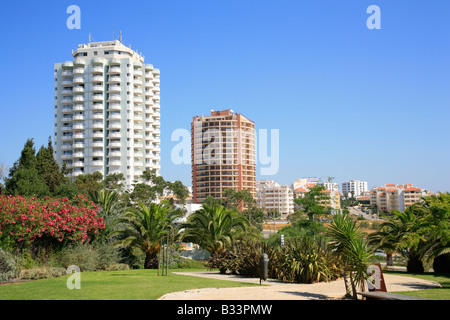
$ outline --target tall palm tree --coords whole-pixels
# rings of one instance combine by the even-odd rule
[[[156,204],[151,202],[147,207],[144,203],[139,203],[137,208],[131,208],[126,211],[123,217],[120,218],[116,221],[122,226],[113,233],[118,236],[117,245],[139,249],[145,254],[144,269],[157,269],[159,264],[158,259],[158,255],[161,249],[161,240],[173,225],[173,220],[179,216],[165,203]]]
[[[248,222],[244,216],[233,210],[228,209],[220,204],[214,204],[210,206],[203,204],[201,209],[191,214],[188,218],[187,223],[183,224],[184,231],[182,237],[184,240],[193,242],[209,252],[213,256],[223,251],[226,246],[230,245],[236,232],[240,230],[246,230],[248,226]]]

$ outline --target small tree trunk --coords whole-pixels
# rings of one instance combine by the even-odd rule
[[[153,254],[151,254],[147,252],[146,255],[144,263],[144,269],[158,269],[158,265],[159,265],[157,256]]]
[[[386,255],[386,262],[387,266],[394,266],[393,261],[393,253],[391,252],[387,252]]]

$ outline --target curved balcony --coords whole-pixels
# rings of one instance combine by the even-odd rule
[[[110,77],[108,82],[111,83],[119,83],[121,82],[121,78],[118,76],[114,76]]]
[[[84,111],[84,105],[82,104],[74,104],[72,108],[73,111]]]
[[[109,110],[112,111],[117,110],[115,111],[119,111],[123,108],[122,107],[120,103],[110,103],[109,106]]]
[[[73,102],[84,102],[84,96],[82,95],[74,95],[73,98]]]
[[[104,165],[104,161],[92,161],[91,164],[91,166],[96,167],[103,167]]]
[[[83,68],[86,64],[86,61],[83,59],[76,59],[73,61],[73,65],[76,66],[83,66]]]
[[[70,70],[63,70],[61,73],[62,77],[72,77],[73,75],[73,71],[69,69]]]
[[[73,81],[71,80],[63,80],[61,83],[62,86],[64,87],[71,86],[73,85]]]
[[[95,109],[95,111],[99,111],[104,109],[104,105],[101,103],[96,103],[98,104],[93,104],[91,108],[94,112]]]
[[[61,99],[61,103],[64,105],[71,104],[73,103],[72,98],[69,98],[65,97]]]
[[[95,66],[91,68],[91,72],[94,73],[102,73],[103,75],[104,70],[105,69],[101,66]]]
[[[73,74],[75,75],[79,75],[83,74],[85,70],[84,67],[75,67],[73,70]]]
[[[117,161],[110,161],[108,164],[109,167],[120,167],[122,163],[121,163],[120,159],[119,161],[115,160]]]
[[[73,87],[73,90],[71,90],[75,93],[83,93],[85,92],[84,87],[78,86],[77,87]]]
[[[72,147],[74,148],[72,149],[83,149],[85,148],[85,144],[83,143],[74,143]]]
[[[73,78],[73,84],[84,84],[84,81],[83,77],[79,76],[77,76]]]
[[[116,94],[112,95],[110,95],[109,98],[109,102],[120,102],[121,100],[121,96]]]
[[[91,95],[91,101],[93,101],[100,102],[104,100],[104,98],[103,94],[95,94]]]
[[[112,93],[116,93],[121,92],[121,86],[119,85],[111,85],[108,90],[108,92]]]
[[[72,68],[74,65],[74,63],[69,61],[65,62],[64,62],[61,64],[62,68]]]
[[[121,120],[121,114],[119,113],[110,113],[109,118],[109,120]]]
[[[91,82],[99,82],[103,83],[104,81],[104,77],[102,76],[95,76],[91,77]]]
[[[111,75],[115,74],[119,74],[121,73],[121,69],[120,66],[110,66],[109,70],[109,74]]]
[[[105,61],[103,58],[94,58],[93,60],[92,58],[91,64],[94,65],[103,65]]]
[[[103,92],[104,88],[102,85],[93,85],[91,88],[91,92]]]
[[[73,91],[69,89],[62,89],[61,94],[63,95],[61,96],[66,96],[74,94],[73,93]]]
[[[92,123],[91,126],[93,129],[102,129],[104,128],[104,124],[100,122],[98,123]]]

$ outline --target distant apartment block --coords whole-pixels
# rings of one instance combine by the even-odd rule
[[[72,53],[74,60],[55,64],[55,125],[54,129],[55,139],[55,158],[60,165],[65,165],[69,172],[68,176],[74,179],[79,175],[99,171],[105,176],[115,173],[123,173],[127,188],[131,187],[133,181],[139,179],[145,169],[154,169],[158,172],[160,168],[160,71],[152,65],[144,63],[144,57],[124,45],[119,40],[81,44]]]
[[[414,187],[410,184],[400,185],[391,184],[387,184],[381,187],[373,188],[370,193],[370,205],[373,207],[377,207],[378,211],[383,212],[391,212],[394,210],[403,211],[410,206],[419,202],[424,195],[426,197],[427,191],[420,188]]]
[[[318,183],[324,186],[326,190],[333,191],[339,192],[339,187],[338,183],[327,181]]]
[[[288,186],[283,186],[273,181],[264,180],[256,182],[256,195],[257,207],[262,209],[266,212],[275,210],[279,212],[282,218],[286,218],[290,214],[294,213],[294,198],[292,189]]]
[[[255,123],[240,114],[229,109],[221,111],[211,111],[211,116],[197,116],[193,118],[191,129],[192,161],[192,186],[194,203],[203,203],[208,196],[218,199],[223,198],[223,191],[229,188],[236,190],[248,190],[256,200],[256,162],[255,139]]]
[[[321,204],[326,207],[330,207],[332,209],[336,210],[340,210],[341,206],[340,205],[340,198],[341,196],[339,192],[335,190],[323,190],[320,192],[328,196],[328,199],[322,202]],[[306,194],[310,192],[309,188],[311,188],[317,185],[315,184],[310,182],[306,182],[302,187],[298,187],[294,189],[293,188],[294,198],[302,198],[307,195]],[[301,208],[298,204],[294,204],[294,206],[296,210],[301,209]]]
[[[352,195],[353,197],[357,197],[362,195],[365,194],[368,190],[368,183],[365,181],[354,180],[350,180],[350,181],[342,183],[342,190],[341,190],[343,195],[346,196]]]

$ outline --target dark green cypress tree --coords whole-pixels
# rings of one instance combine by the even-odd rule
[[[41,147],[36,156],[37,164],[37,169],[40,176],[44,180],[50,191],[53,194],[58,187],[64,182],[64,176],[59,166],[54,157],[54,150],[52,144],[51,137],[49,137],[48,145],[46,149],[44,146]]]
[[[5,180],[6,193],[8,194],[24,196],[45,196],[50,194],[49,189],[45,182],[39,174],[37,167],[37,162],[35,149],[33,139],[28,139],[22,151],[19,159],[14,164],[10,170],[9,175]]]

